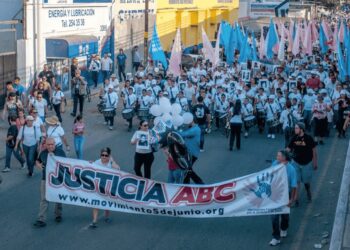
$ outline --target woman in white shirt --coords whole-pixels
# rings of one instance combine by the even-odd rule
[[[243,121],[242,120],[242,107],[240,99],[237,99],[234,106],[235,107],[231,107],[230,112],[231,117],[230,122],[230,129],[231,127],[229,142],[229,150],[232,151],[233,149],[233,145],[236,137],[236,146],[237,150],[240,150],[241,136],[241,130]]]
[[[53,91],[52,100],[53,107],[55,111],[56,115],[58,118],[60,122],[62,122],[61,111],[61,105],[63,104],[64,100],[64,95],[59,84],[56,84],[55,86],[55,90]]]
[[[41,119],[44,123],[45,120],[45,117],[48,112],[48,105],[47,101],[43,98],[43,94],[42,92],[38,92],[36,101],[33,103],[33,107],[38,111],[38,114]]]
[[[20,145],[18,144],[21,143],[22,145],[22,151],[25,155],[27,164],[28,171],[28,175],[30,178],[33,174],[35,162],[41,134],[40,128],[38,127],[33,126],[34,117],[30,116],[30,115],[26,117],[26,124],[20,128],[17,138],[16,144],[14,150],[18,151],[17,150]]]
[[[70,150],[69,145],[65,137],[65,133],[63,128],[62,127],[59,122],[58,117],[54,116],[52,116],[50,117],[45,119],[46,124],[48,125],[47,132],[47,137],[49,137],[54,138],[55,142],[55,147],[57,148],[61,147],[63,151],[63,142],[65,145],[68,152]]]
[[[136,145],[136,150],[134,158],[134,170],[136,175],[142,177],[149,179],[151,178],[151,168],[154,158],[153,151],[151,145],[155,143],[156,138],[152,135],[149,129],[148,121],[141,121],[140,124],[139,130],[135,132],[131,140],[131,145]],[[144,175],[142,175],[141,169],[144,165]]]
[[[111,155],[111,149],[107,147],[101,150],[100,159],[96,160],[94,163],[94,165],[104,170],[113,169],[111,168],[115,169],[120,170],[120,168],[118,164],[114,161]],[[93,229],[96,228],[97,228],[97,224],[98,214],[99,209],[93,209],[93,220],[89,227]],[[110,211],[106,210],[105,211],[105,222],[108,223],[110,222],[110,217],[109,219]]]

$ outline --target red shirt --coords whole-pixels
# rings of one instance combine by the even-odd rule
[[[167,160],[168,164],[168,169],[170,170],[174,170],[178,169],[178,167],[174,160],[170,157],[169,156]]]
[[[312,88],[314,90],[319,88],[321,82],[320,79],[315,77],[316,78],[309,78],[306,83],[306,86]]]

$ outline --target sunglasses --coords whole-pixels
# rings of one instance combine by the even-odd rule
[[[109,157],[109,155],[107,154],[101,154],[101,157]]]

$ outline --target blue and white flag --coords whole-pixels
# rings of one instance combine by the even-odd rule
[[[319,41],[321,50],[322,55],[323,54],[327,53],[328,49],[327,38],[323,29],[322,25],[320,25],[319,37]]]
[[[275,46],[279,43],[278,35],[276,30],[275,25],[272,19],[270,19],[270,23],[268,32],[265,43],[266,49],[266,56],[268,59],[272,59],[273,55],[275,54],[274,50]]]
[[[252,34],[252,54],[251,52],[252,56],[252,60],[254,61],[258,61],[257,50],[256,41],[255,36],[253,31]]]
[[[156,25],[154,25],[154,31],[153,29],[152,39],[150,44],[149,53],[153,61],[157,61],[160,62],[165,70],[168,68],[168,63],[162,47],[157,32]]]
[[[340,75],[340,79],[343,83],[345,80],[345,78],[347,74],[347,67],[345,65],[344,59],[341,46],[338,38],[337,41],[337,55],[338,67]]]

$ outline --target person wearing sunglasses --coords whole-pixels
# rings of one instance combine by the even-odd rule
[[[147,121],[141,121],[138,131],[135,132],[131,140],[131,145],[136,145],[136,150],[134,158],[134,170],[136,175],[142,177],[149,179],[151,178],[151,168],[154,158],[153,150],[151,145],[157,143],[157,138],[154,137],[149,129],[149,125]],[[142,174],[141,169],[144,165],[144,175]]]
[[[105,170],[109,168],[109,169],[113,168],[114,169],[120,170],[120,166],[115,162],[111,155],[111,149],[108,147],[102,149],[100,155],[100,159],[96,160],[94,163],[95,166],[100,167]],[[97,222],[99,209],[95,209],[94,207],[93,212],[93,220],[89,227],[93,229],[96,228],[97,228]],[[111,211],[105,210],[105,222],[108,223],[111,221],[109,217]]]

